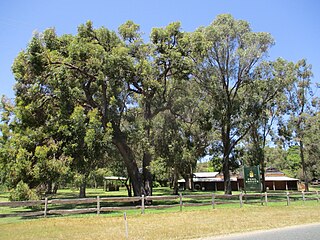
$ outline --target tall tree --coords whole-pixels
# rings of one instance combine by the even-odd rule
[[[22,51],[15,60],[13,70],[16,80],[16,117],[22,133],[29,129],[41,136],[40,144],[47,139],[45,133],[56,142],[60,143],[59,154],[54,154],[55,158],[66,155],[73,159],[71,166],[75,172],[79,171],[84,177],[84,182],[90,171],[95,167],[96,163],[104,157],[108,137],[110,133],[110,122],[106,117],[108,106],[101,104],[106,96],[98,92],[100,87],[102,93],[105,89],[106,77],[103,73],[104,68],[111,67],[112,61],[117,62],[115,58],[121,58],[121,51],[120,41],[115,34],[104,29],[100,29],[96,34],[105,40],[104,45],[99,45],[90,40],[90,36],[86,35],[85,29],[91,27],[89,22],[86,27],[80,26],[78,36],[65,35],[58,37],[53,29],[48,29],[42,34],[36,34],[30,42],[26,51]],[[112,102],[112,96],[120,91],[116,88],[110,91],[108,103],[114,104],[110,108],[117,112],[115,106],[122,98]],[[36,146],[40,143],[30,141],[30,145]],[[83,187],[80,196],[86,196]],[[114,57],[110,52],[115,49]],[[109,50],[110,55],[107,55],[105,49]],[[111,115],[116,118],[116,114]]]
[[[218,16],[212,24],[207,27],[198,29],[191,37],[193,55],[193,59],[195,64],[194,78],[203,88],[212,107],[214,127],[219,129],[222,147],[223,163],[224,185],[225,193],[231,193],[230,168],[232,153],[238,143],[249,131],[254,120],[258,117],[253,109],[262,107],[251,100],[251,93],[259,90],[251,88],[254,82],[260,79],[255,79],[253,72],[260,62],[265,57],[269,47],[273,45],[273,40],[270,34],[261,32],[252,32],[248,23],[240,20],[235,20],[231,15],[226,14]]]
[[[320,128],[320,113],[318,109],[314,114],[307,118],[306,125],[307,126],[306,131],[305,137],[306,157],[307,161],[306,163],[310,179],[320,179],[320,163],[319,159],[320,153],[320,134],[319,136]]]
[[[265,155],[265,149],[267,145],[267,138],[273,138],[275,131],[275,127],[278,120],[282,115],[286,113],[286,105],[282,103],[287,101],[285,94],[292,85],[293,81],[292,80],[294,65],[292,62],[288,62],[280,58],[273,62],[263,62],[255,69],[254,73],[256,77],[255,78],[260,80],[256,81],[254,88],[259,89],[258,94],[254,94],[250,97],[254,98],[256,103],[260,103],[262,107],[253,109],[259,117],[255,118],[248,135],[245,139],[246,151],[249,154],[247,163],[251,165],[260,165],[260,169],[262,176],[262,181],[263,191],[266,191],[265,180],[265,170],[266,166]]]
[[[5,184],[8,180],[9,176],[8,175],[9,170],[8,167],[9,159],[11,159],[12,151],[14,150],[9,146],[11,146],[12,136],[13,135],[12,130],[10,127],[10,123],[13,113],[14,105],[9,99],[2,95],[1,100],[0,111],[1,115],[0,122],[0,173],[0,182],[1,184]]]
[[[22,114],[16,116],[24,127],[28,127],[33,124],[34,129],[52,124],[57,129],[55,137],[63,142],[62,147],[74,160],[72,166],[84,176],[83,170],[90,171],[95,164],[93,159],[100,160],[105,156],[106,144],[100,145],[110,134],[112,128],[112,141],[121,155],[126,167],[133,186],[134,195],[152,195],[152,179],[149,166],[152,158],[147,146],[143,150],[143,175],[140,174],[136,156],[128,141],[129,137],[124,125],[132,122],[128,109],[140,106],[144,117],[144,134],[140,139],[145,139],[149,144],[153,143],[150,137],[152,120],[158,113],[170,107],[172,97],[176,87],[181,81],[188,78],[188,62],[184,56],[185,52],[183,37],[179,23],[174,23],[165,28],[154,29],[151,35],[151,44],[145,44],[140,36],[139,26],[130,21],[119,28],[120,36],[115,33],[104,28],[94,29],[91,22],[79,26],[77,36],[67,35],[57,36],[53,29],[48,29],[42,34],[36,34],[29,44],[28,50],[20,53],[16,60],[13,68],[17,82],[16,89],[17,105]],[[88,168],[87,162],[93,163]],[[100,140],[89,143],[96,138]],[[99,119],[100,127],[96,126]],[[177,84],[168,84],[175,81]],[[32,118],[27,117],[32,114]]]
[[[186,48],[186,43],[184,40],[184,34],[180,29],[180,23],[172,23],[163,28],[154,28],[151,33],[150,38],[151,42],[148,44],[143,43],[139,31],[139,26],[130,21],[119,27],[119,31],[125,41],[131,55],[134,60],[134,69],[135,73],[129,81],[129,91],[134,93],[133,98],[142,111],[144,123],[143,125],[144,133],[142,137],[145,141],[143,148],[143,158],[142,160],[144,195],[152,195],[152,175],[150,170],[150,166],[152,159],[152,154],[149,148],[153,145],[152,134],[152,120],[160,113],[171,108],[175,94],[180,90],[180,85],[190,77],[188,75],[190,71]]]
[[[299,145],[300,153],[301,164],[305,186],[305,190],[308,191],[309,189],[308,185],[309,179],[308,179],[304,141],[305,137],[306,127],[306,120],[313,110],[311,105],[312,99],[311,79],[313,75],[311,69],[311,65],[308,64],[305,59],[302,59],[297,62],[295,66],[295,79],[294,83],[292,87],[288,93],[288,97],[289,119],[288,126],[291,131],[289,140],[295,142]]]
[[[207,149],[209,137],[211,133],[211,127],[207,104],[203,99],[199,98],[201,91],[198,85],[191,81],[185,83],[183,89],[175,94],[175,100],[171,109],[160,114],[154,123],[155,127],[154,133],[156,146],[155,151],[161,158],[165,160],[167,168],[170,170],[173,190],[176,195],[178,191],[178,179],[180,175],[185,179],[187,188],[193,189],[193,185],[192,181],[193,177],[193,172],[196,168],[197,160],[205,155]]]

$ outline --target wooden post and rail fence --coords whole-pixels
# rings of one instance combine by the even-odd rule
[[[291,201],[303,200],[303,202],[311,200],[315,200],[319,203],[319,191],[314,192],[268,193],[242,193],[233,195],[211,194],[182,195],[160,196],[123,197],[105,197],[70,199],[48,199],[33,201],[22,201],[0,202],[0,217],[19,217],[40,216],[73,214],[93,213],[100,214],[103,212],[122,211],[133,209],[140,209],[142,215],[144,214],[146,209],[157,209],[177,207],[182,211],[184,206],[185,207],[205,206],[212,205],[213,210],[217,205],[224,204],[239,204],[241,208],[245,204],[259,203],[266,206],[271,202],[285,202],[288,207]],[[9,213],[2,213],[1,209],[6,207],[10,207]],[[21,209],[21,207],[32,207],[31,210]],[[10,208],[19,208],[17,212]],[[117,206],[106,206],[107,204]],[[147,202],[152,204],[150,205],[146,204]]]

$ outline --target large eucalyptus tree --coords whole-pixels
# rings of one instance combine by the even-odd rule
[[[77,35],[63,35],[59,37],[53,29],[48,29],[42,34],[36,34],[30,42],[26,51],[22,51],[16,59],[13,68],[16,80],[16,119],[21,127],[35,131],[42,129],[55,141],[61,143],[60,152],[72,157],[71,169],[83,177],[83,190],[89,173],[94,169],[105,159],[108,152],[108,145],[111,141],[116,147],[123,159],[133,186],[134,195],[152,195],[152,178],[149,166],[152,159],[148,145],[152,144],[150,137],[152,125],[152,119],[160,112],[170,107],[174,93],[181,82],[188,79],[189,67],[183,40],[184,35],[180,30],[180,23],[174,23],[165,28],[153,29],[151,36],[151,43],[147,44],[143,43],[139,30],[139,26],[130,21],[119,27],[119,34],[102,27],[94,30],[91,21],[79,26]],[[142,175],[139,171],[138,159],[133,150],[134,145],[130,145],[128,141],[129,133],[124,126],[133,124],[134,119],[130,118],[128,108],[138,108],[144,119],[144,134],[136,139],[139,143],[144,139],[146,143],[143,148]],[[82,189],[81,196],[85,195]]]
[[[307,130],[307,120],[314,110],[311,103],[312,103],[313,94],[311,86],[311,79],[313,75],[311,69],[311,65],[307,63],[306,59],[302,59],[295,64],[295,68],[294,81],[290,90],[287,95],[287,104],[289,119],[287,123],[290,132],[288,140],[298,144],[300,152],[301,168],[302,168],[304,183],[305,181],[305,190],[308,191],[309,189],[308,182],[309,184],[307,161],[305,151],[305,141]]]
[[[233,152],[236,146],[239,142],[249,131],[253,123],[259,116],[265,102],[262,99],[257,102],[255,96],[263,91],[257,87],[257,81],[260,81],[254,73],[256,69],[267,55],[268,50],[274,43],[270,34],[262,32],[253,32],[246,21],[238,20],[234,19],[231,15],[225,14],[217,17],[209,26],[200,28],[190,36],[192,45],[192,54],[194,62],[194,78],[205,91],[212,108],[212,123],[214,127],[220,131],[220,143],[221,143],[225,193],[231,193],[230,170]]]

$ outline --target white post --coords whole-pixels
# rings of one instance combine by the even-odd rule
[[[47,217],[48,205],[48,199],[46,196],[45,200],[44,213],[44,217]]]
[[[125,230],[125,236],[127,240],[128,238],[128,224],[127,219],[126,212],[124,212],[124,216]]]
[[[243,193],[241,192],[239,196],[240,204],[240,208],[242,208],[243,204]]]
[[[290,205],[290,201],[289,192],[287,192],[287,206],[289,206]]]
[[[99,216],[100,212],[100,198],[101,197],[97,196],[97,213]]]
[[[144,195],[142,195],[141,200],[141,214],[144,214],[145,210],[145,199]]]
[[[212,208],[215,209],[215,195],[213,192],[212,197]]]
[[[265,201],[266,207],[268,203],[268,199],[267,192],[265,192]]]
[[[182,204],[183,206],[182,197],[182,193],[179,194],[180,202],[180,213],[182,210]]]

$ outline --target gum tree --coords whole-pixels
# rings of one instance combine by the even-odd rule
[[[235,19],[230,15],[220,15],[207,27],[202,27],[192,34],[191,38],[193,57],[195,67],[193,76],[206,93],[207,101],[210,101],[212,108],[212,121],[213,127],[220,131],[220,143],[222,151],[222,157],[224,180],[224,187],[225,193],[231,193],[230,170],[232,163],[232,155],[236,146],[239,142],[249,131],[254,120],[258,117],[257,113],[264,103],[262,102],[257,103],[253,101],[251,97],[259,89],[254,89],[253,87],[258,79],[255,78],[254,71],[267,54],[268,50],[273,44],[273,40],[270,34],[262,32],[253,32],[247,22]]]
[[[83,180],[83,189],[88,175],[105,158],[108,151],[108,144],[112,142],[121,155],[133,187],[134,195],[138,196],[142,194],[152,195],[152,176],[150,172],[150,164],[152,157],[148,146],[153,143],[150,134],[152,127],[152,119],[160,112],[170,107],[172,97],[177,86],[183,80],[188,78],[188,66],[183,45],[183,34],[180,30],[180,23],[174,23],[165,28],[153,29],[150,44],[143,43],[139,31],[139,26],[130,21],[119,28],[119,34],[102,27],[94,30],[91,21],[79,26],[77,36],[67,35],[57,36],[53,29],[48,29],[42,34],[35,35],[29,44],[27,51],[22,51],[16,59],[13,68],[16,80],[16,98],[18,114],[16,119],[26,128],[31,128],[35,131],[39,128],[44,128],[51,132],[53,139],[61,144],[61,150],[73,159],[71,165],[74,172],[80,174]],[[144,141],[142,165],[144,174],[139,173],[138,159],[134,152],[134,146],[129,144],[130,133],[125,127],[134,123],[129,112],[130,108],[137,108],[144,118],[143,134],[137,138],[138,142]],[[83,190],[80,196],[84,196]]]

